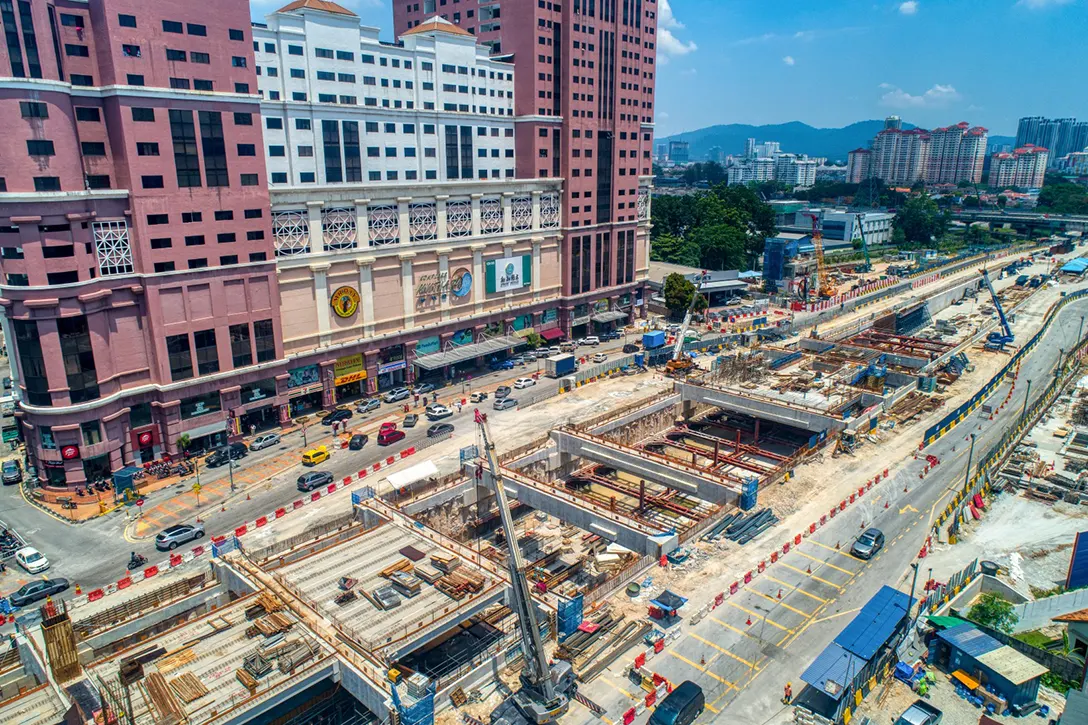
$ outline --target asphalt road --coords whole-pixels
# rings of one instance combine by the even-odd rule
[[[784,684],[791,681],[796,695],[804,687],[799,677],[818,652],[838,634],[851,616],[886,583],[909,592],[911,564],[951,494],[964,483],[969,446],[964,436],[975,433],[975,463],[1020,416],[1027,385],[1016,385],[1010,404],[990,421],[978,411],[924,451],[938,457],[942,463],[922,481],[917,476],[925,464],[924,458],[901,465],[890,480],[883,482],[795,548],[695,626],[684,622],[681,635],[647,666],[675,682],[690,679],[703,687],[708,710],[698,721],[760,725],[790,720],[790,711],[780,703]],[[1060,348],[1068,349],[1075,343],[1081,316],[1088,314],[1088,300],[1067,305],[1044,339],[1023,363],[1019,380],[1032,379],[1031,399],[1040,396],[1057,364]],[[588,697],[607,709],[614,719],[645,694],[622,677],[623,667],[629,663],[626,657],[583,690]],[[860,560],[848,554],[850,545],[863,528],[875,525],[885,533],[887,544],[871,561]],[[777,527],[753,545],[769,552],[796,532]],[[730,581],[715,581],[702,592],[677,592],[693,599],[691,611],[701,606],[713,593],[728,587]],[[577,706],[571,710],[570,722],[592,722],[589,711]],[[1010,390],[1005,383],[989,399],[999,403]],[[858,471],[859,484],[877,471]],[[925,580],[924,559],[919,581]]]

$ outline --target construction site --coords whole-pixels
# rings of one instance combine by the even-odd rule
[[[865,437],[909,424],[943,406],[946,393],[978,353],[1001,353],[984,335],[1006,318],[975,277],[928,298],[859,321],[770,344],[718,349],[672,380],[671,389],[553,429],[515,448],[496,452],[481,419],[475,445],[461,451],[461,470],[451,475],[403,475],[393,486],[358,486],[339,516],[262,548],[244,547],[236,537],[216,539],[211,562],[194,575],[150,578],[76,611],[51,603],[23,615],[14,651],[0,666],[0,677],[22,678],[2,712],[30,713],[18,722],[49,723],[66,698],[85,720],[99,712],[103,723],[367,722],[396,716],[410,725],[424,724],[452,705],[483,719],[494,710],[510,725],[539,708],[574,707],[576,681],[589,682],[652,629],[645,616],[610,598],[617,590],[636,595],[640,576],[663,560],[680,564],[699,553],[697,543],[722,537],[744,544],[778,521],[769,509],[759,510],[761,496],[815,456],[851,454]],[[1006,292],[1006,309],[1028,297]]]

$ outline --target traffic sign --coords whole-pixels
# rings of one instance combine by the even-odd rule
[[[201,490],[201,485],[198,483],[194,483],[192,487],[192,491],[195,493],[199,494]]]
[[[141,508],[144,504],[144,500],[143,498],[139,498],[138,500],[137,498],[136,505]]]

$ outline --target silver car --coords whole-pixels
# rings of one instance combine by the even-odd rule
[[[280,435],[276,433],[267,433],[258,436],[250,443],[249,447],[251,451],[255,451],[274,446],[281,443]]]
[[[169,527],[158,534],[155,541],[156,548],[160,550],[171,550],[175,549],[180,545],[203,537],[205,532],[202,524],[184,524]]]
[[[505,398],[494,400],[493,409],[499,411],[517,407],[518,403],[516,399],[505,397]]]

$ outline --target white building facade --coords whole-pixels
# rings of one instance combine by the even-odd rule
[[[1031,145],[1027,145],[1010,152],[992,154],[988,182],[989,186],[998,188],[1013,187],[1037,188],[1042,186],[1050,154],[1047,149]]]

